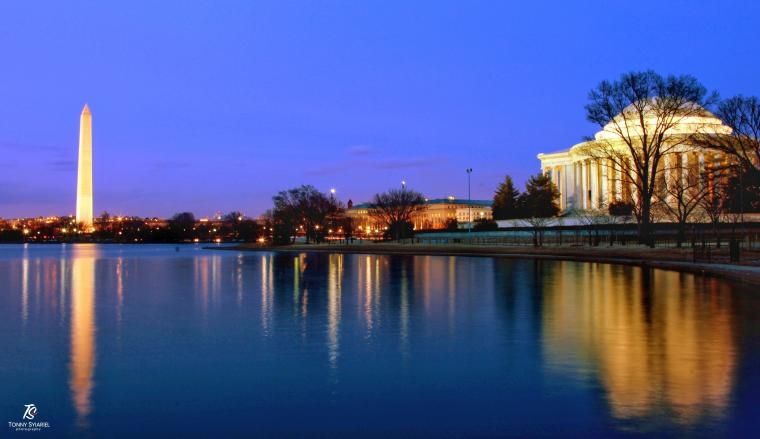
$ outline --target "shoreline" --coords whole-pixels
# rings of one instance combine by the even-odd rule
[[[221,247],[203,247],[208,249],[232,251],[258,252],[301,253],[305,252],[380,255],[453,256],[484,257],[500,257],[516,259],[561,260],[596,263],[627,265],[683,272],[705,276],[716,277],[747,284],[760,285],[760,266],[705,262],[693,262],[685,258],[693,253],[688,249],[673,249],[633,247],[602,248],[598,247],[532,247],[457,245],[389,244],[374,243],[372,244],[330,244],[314,245],[298,244],[286,246],[263,246],[255,244],[245,244]]]

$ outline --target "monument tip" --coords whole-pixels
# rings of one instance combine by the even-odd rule
[[[90,112],[90,110],[88,104],[85,104],[82,111],[83,114],[89,114]]]

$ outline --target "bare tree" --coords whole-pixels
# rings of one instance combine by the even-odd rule
[[[578,218],[581,224],[585,226],[589,245],[598,245],[599,241],[599,226],[606,223],[606,218],[609,217],[605,209],[600,208],[598,209],[581,209],[575,210],[571,213]],[[595,235],[597,239],[593,239]]]
[[[376,194],[370,204],[369,213],[377,222],[386,226],[389,235],[396,240],[406,237],[411,234],[412,224],[412,217],[425,208],[425,198],[421,193],[404,188],[402,189],[392,189],[384,193]]]
[[[310,185],[304,185],[286,191],[282,191],[273,197],[274,208],[273,213],[277,240],[280,244],[287,242],[290,235],[294,237],[298,226],[302,227],[306,238],[307,243],[313,241],[318,243],[322,241],[327,232],[330,219],[344,211],[342,204],[333,197],[328,196]]]
[[[677,225],[677,247],[681,247],[685,240],[687,222],[696,220],[696,214],[704,213],[699,208],[703,205],[703,200],[710,194],[712,181],[715,176],[711,171],[706,171],[700,174],[689,168],[687,164],[682,162],[679,155],[673,155],[669,160],[672,164],[662,173],[655,190],[655,210],[660,212]]]
[[[731,130],[730,134],[716,136],[712,135],[700,135],[699,142],[701,146],[721,151],[729,156],[745,170],[756,173],[760,172],[760,100],[756,97],[745,97],[740,95],[720,102],[716,114]]]
[[[693,76],[673,76],[663,77],[652,71],[626,73],[614,82],[604,81],[589,93],[589,102],[586,106],[587,119],[602,126],[602,130],[583,152],[588,156],[601,161],[603,165],[621,171],[623,183],[632,185],[635,189],[634,203],[636,216],[639,223],[639,241],[651,246],[652,203],[658,174],[663,166],[664,156],[692,143],[692,130],[700,131],[695,125],[710,114],[704,109],[718,99],[716,93],[708,94],[706,90]],[[690,132],[679,131],[678,126],[687,121],[692,125]]]
[[[721,248],[721,239],[719,226],[727,211],[729,186],[728,181],[732,168],[726,167],[717,170],[712,179],[712,187],[705,196],[700,200],[699,205],[701,210],[712,226],[717,248]]]
[[[536,247],[541,247],[543,244],[543,230],[551,225],[556,219],[556,217],[531,216],[524,219],[525,222],[532,228],[533,240],[533,245]]]

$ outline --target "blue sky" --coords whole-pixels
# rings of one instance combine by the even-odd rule
[[[95,212],[166,216],[185,209],[202,216],[233,210],[256,216],[270,206],[273,193],[306,182],[326,191],[334,186],[343,200],[363,201],[403,180],[429,197],[466,196],[466,167],[473,167],[473,198],[489,198],[506,173],[521,183],[538,169],[537,153],[567,148],[598,129],[585,120],[586,93],[602,79],[612,79],[629,70],[653,69],[661,73],[692,74],[725,97],[737,94],[760,95],[760,7],[755,2],[709,1],[626,2],[390,1],[364,1],[2,2],[0,14],[0,217],[74,213],[79,112],[86,101],[94,112]]]

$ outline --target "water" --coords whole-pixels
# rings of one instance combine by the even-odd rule
[[[391,434],[433,436],[511,435],[618,436],[650,434],[661,436],[747,436],[757,429],[760,377],[760,302],[753,288],[688,274],[601,264],[468,257],[242,253],[170,246],[5,246],[0,246],[0,429],[0,436],[90,437],[124,437],[387,436]],[[38,409],[35,419],[51,425],[40,433],[16,432],[5,424],[19,421],[30,402]]]

